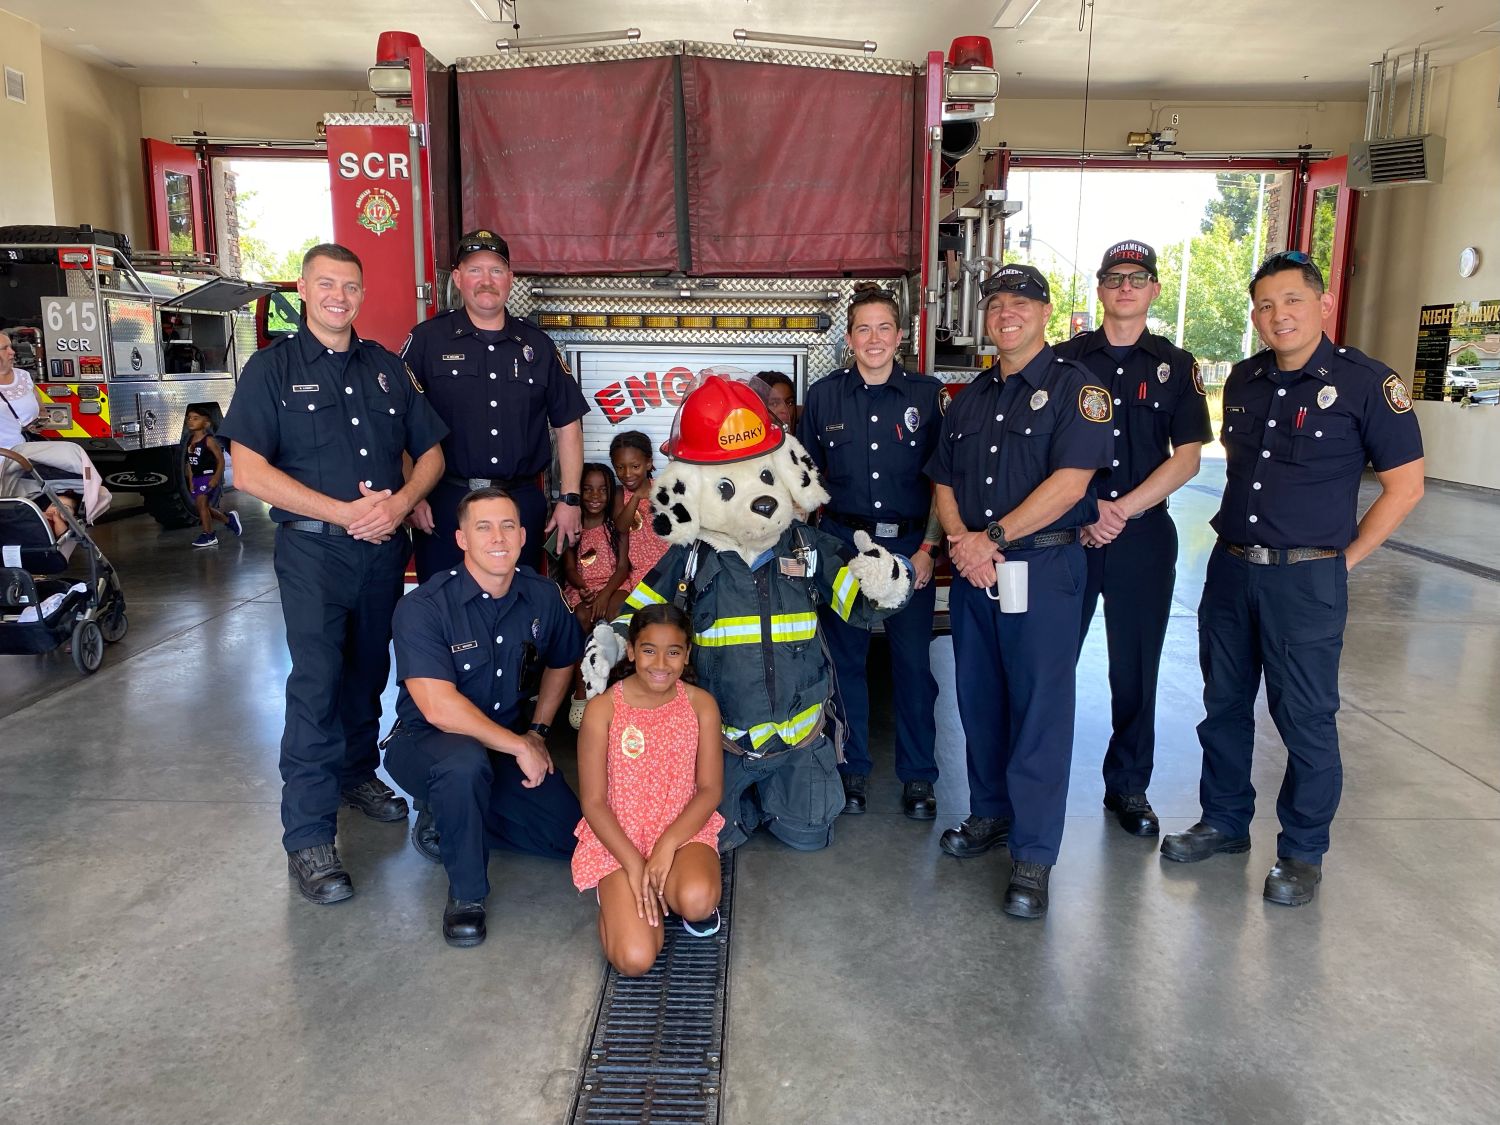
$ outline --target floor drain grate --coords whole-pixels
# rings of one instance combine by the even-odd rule
[[[667,925],[662,952],[649,974],[628,979],[609,969],[571,1112],[569,1125],[637,1125],[641,1122],[715,1125],[719,1118],[734,863],[732,855],[724,857],[720,932],[712,938],[692,938],[674,917]]]

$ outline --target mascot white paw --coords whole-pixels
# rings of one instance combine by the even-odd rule
[[[857,579],[864,594],[878,606],[888,609],[902,607],[910,597],[913,589],[913,573],[909,562],[875,543],[865,531],[855,531],[854,542],[858,555],[848,563],[848,570]]]
[[[581,663],[581,674],[586,690],[586,697],[591,699],[605,691],[610,672],[625,653],[625,641],[613,630],[608,622],[600,621],[595,626],[585,648]]]

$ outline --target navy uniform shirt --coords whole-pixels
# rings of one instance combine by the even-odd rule
[[[1194,357],[1161,336],[1144,331],[1121,360],[1111,349],[1103,327],[1055,346],[1056,354],[1079,361],[1091,372],[1094,380],[1110,391],[1114,409],[1113,436],[1117,439],[1111,472],[1096,479],[1095,488],[1099,498],[1116,499],[1135,489],[1171,456],[1174,446],[1214,440],[1205,393]]]
[[[554,342],[539,328],[508,314],[503,330],[478,330],[463,309],[444,312],[414,327],[400,353],[426,388],[430,401],[452,430],[444,446],[447,473],[470,478],[508,478],[534,475],[547,469],[551,462],[549,427],[560,428],[582,418],[590,410],[576,379],[569,373]]]
[[[932,494],[924,469],[938,442],[944,385],[931,376],[907,372],[897,363],[885,384],[869,386],[855,368],[837,371],[814,382],[807,392],[798,430],[799,439],[817,464],[832,499],[828,511],[874,520],[927,520]]]
[[[454,684],[462,695],[496,724],[509,728],[519,716],[522,670],[528,648],[535,648],[548,668],[570,667],[582,657],[584,637],[556,584],[541,578],[528,568],[517,568],[507,594],[496,599],[482,590],[461,561],[458,567],[437,574],[400,600],[393,616],[393,633],[399,690],[396,710],[404,727],[431,730],[404,684],[410,678],[443,680]]]
[[[360,481],[373,490],[403,487],[402,453],[417,459],[445,437],[447,430],[400,359],[378,343],[353,336],[347,352],[329,350],[305,326],[252,355],[244,367],[218,437],[258,452],[273,466],[313,490],[340,501],[358,500]],[[308,514],[272,507],[270,516],[277,522],[308,518]]]
[[[944,417],[939,443],[926,471],[934,483],[952,487],[965,527],[978,531],[1012,511],[1054,471],[1065,468],[1096,470],[1110,467],[1114,450],[1112,402],[1107,391],[1093,382],[1085,368],[1056,354],[1047,345],[1020,371],[1002,380],[998,366],[979,376],[954,398]],[[1049,524],[1031,534],[1078,527],[1097,520],[1097,503],[1091,489],[1081,500]]]
[[[1234,366],[1225,385],[1222,438],[1227,457],[1227,479],[1221,507],[1210,523],[1221,538],[1231,543],[1279,548],[1303,547],[1344,548],[1356,537],[1358,489],[1366,462],[1382,473],[1424,456],[1420,434],[1407,385],[1390,368],[1350,347],[1334,347],[1326,334],[1304,368],[1295,372],[1278,372],[1274,353],[1268,349]]]

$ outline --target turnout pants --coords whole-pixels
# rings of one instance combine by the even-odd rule
[[[442,479],[427,496],[434,520],[434,533],[416,532],[414,536],[415,568],[419,584],[442,570],[456,567],[464,555],[456,544],[457,506],[470,489]],[[529,479],[525,485],[506,489],[520,510],[521,521],[526,533],[526,539],[519,562],[542,575],[543,531],[547,517],[547,501],[538,484]]]
[[[1287,765],[1276,804],[1281,825],[1276,854],[1318,864],[1329,847],[1329,831],[1341,794],[1342,771],[1335,716],[1339,707],[1338,672],[1347,613],[1347,567],[1343,556],[1275,566],[1258,566],[1230,554],[1219,544],[1210,556],[1199,614],[1199,644],[1206,716],[1197,728],[1203,750],[1200,796],[1204,822],[1233,838],[1248,835],[1256,794],[1251,779],[1255,702],[1262,674],[1265,682],[1268,709],[1287,750]]]
[[[388,679],[392,613],[400,596],[409,542],[403,532],[380,544],[283,528],[277,530],[274,557],[292,666],[285,691],[285,726],[281,746],[283,844],[288,852],[334,841],[341,791],[372,778],[380,760],[377,748],[381,695]]]
[[[1103,761],[1104,786],[1107,793],[1146,793],[1154,766],[1156,698],[1160,663],[1172,602],[1178,545],[1177,530],[1164,504],[1128,521],[1120,535],[1106,547],[1086,549],[1087,570],[1079,642],[1085,641],[1101,595],[1106,605],[1105,623],[1113,731]]]
[[[513,756],[492,751],[467,736],[401,727],[387,745],[385,764],[390,775],[417,803],[432,814],[440,839],[439,849],[454,898],[483,901],[490,891],[487,869],[490,849],[496,847],[545,858],[570,859],[576,842],[574,831],[582,816],[579,801],[560,772],[550,773],[538,788],[524,788],[524,774]]]
[[[939,777],[935,757],[936,724],[934,710],[938,692],[930,661],[936,587],[931,581],[924,589],[914,590],[906,607],[882,621],[890,649],[896,722],[895,767],[898,778],[904,782],[920,780],[934,782]],[[837,701],[848,728],[844,749],[845,761],[840,768],[845,773],[868,774],[873,770],[869,747],[869,710],[867,670],[871,631],[851,626],[825,605],[818,612],[836,672]],[[899,539],[880,542],[890,551],[910,557],[922,541],[921,529]],[[853,545],[853,530],[827,517],[819,527]]]
[[[836,750],[831,740],[825,737],[807,746],[768,758],[756,759],[724,753],[724,791],[719,810],[726,823],[719,836],[719,851],[724,854],[744,843],[758,827],[765,826],[771,834],[796,850],[818,851],[832,842],[833,824],[845,804],[837,769]]]
[[[971,815],[1010,819],[1009,849],[1015,861],[1055,864],[1063,834],[1074,728],[1075,670],[1086,564],[1082,546],[1076,544],[1007,553],[1007,559],[1028,560],[1028,611],[1021,614],[1002,614],[996,601],[958,576],[949,591],[958,705],[965,736]]]

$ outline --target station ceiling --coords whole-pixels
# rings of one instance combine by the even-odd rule
[[[1174,0],[1097,0],[1092,12],[1092,53],[1085,0],[714,0],[364,0],[354,5],[309,4],[304,0],[0,0],[0,7],[39,25],[45,44],[117,71],[140,85],[282,89],[362,88],[380,30],[413,31],[440,60],[493,53],[495,39],[509,36],[516,5],[523,37],[638,27],[645,41],[680,39],[731,42],[734,27],[877,42],[880,56],[919,60],[957,35],[984,34],[993,38],[1004,97],[1081,97],[1087,68],[1092,97],[1198,97],[1215,99],[1364,100],[1371,61],[1425,44],[1439,66],[1500,46],[1500,9],[1494,0]]]

